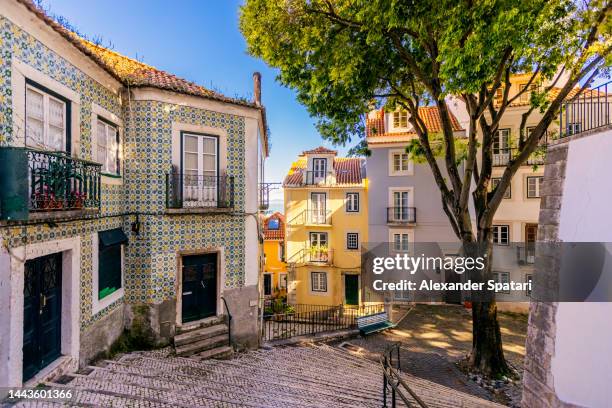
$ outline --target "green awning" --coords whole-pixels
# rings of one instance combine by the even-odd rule
[[[104,231],[99,232],[99,244],[101,248],[105,248],[116,245],[126,244],[128,243],[128,239],[126,235],[121,228],[118,228],[110,230]]]

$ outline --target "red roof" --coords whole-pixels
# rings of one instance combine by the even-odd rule
[[[314,149],[302,152],[302,155],[311,154],[331,154],[336,155],[337,151],[329,149],[325,147],[321,146],[318,147]]]
[[[263,232],[265,240],[283,240],[285,235],[285,219],[284,215],[278,212],[276,212],[271,215],[263,219]],[[274,230],[268,229],[268,222],[272,219],[279,219],[279,229]]]
[[[366,176],[365,167],[365,160],[362,158],[345,158],[335,157],[333,160],[333,167],[336,180],[335,184],[339,186],[356,185],[361,185]],[[284,181],[284,186],[299,186],[303,185],[307,162],[306,158],[302,156],[297,161],[293,163],[291,168]]]
[[[386,132],[384,124],[384,110],[381,109],[373,113],[374,117],[369,117],[366,121],[366,133],[367,137],[371,137],[397,135],[414,135],[417,133],[411,131],[397,132]],[[433,106],[419,107],[419,116],[426,126],[429,132],[433,132],[436,133],[442,131],[442,124],[438,108]],[[454,115],[449,111],[453,131],[462,131],[463,129]]]

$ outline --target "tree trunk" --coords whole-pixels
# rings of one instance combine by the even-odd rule
[[[497,305],[494,296],[486,301],[472,301],[472,320],[473,342],[470,357],[471,366],[486,375],[496,378],[509,374],[510,370],[504,357],[500,327],[497,317]],[[491,228],[478,231],[478,255],[473,254],[470,256],[481,256],[486,253],[485,270],[475,278],[480,282],[486,282],[492,278],[492,251]],[[467,243],[467,248],[474,246]]]

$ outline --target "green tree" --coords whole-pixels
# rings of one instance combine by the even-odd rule
[[[323,137],[338,144],[355,143],[364,148],[364,114],[375,107],[393,108],[400,106],[409,111],[409,120],[418,137],[418,146],[408,147],[424,157],[440,190],[442,206],[457,237],[465,244],[480,243],[491,253],[492,221],[514,174],[535,150],[566,99],[577,85],[588,84],[610,66],[611,29],[610,4],[602,0],[578,2],[567,0],[442,0],[436,1],[400,0],[247,0],[241,9],[240,26],[251,54],[278,68],[281,83],[296,90],[299,100],[318,121],[318,128]],[[530,83],[547,85],[532,93],[530,109],[525,113],[517,143],[518,153],[508,163],[496,188],[490,192],[493,138],[506,109],[519,95],[509,96],[511,74],[532,72]],[[473,366],[491,375],[504,374],[509,370],[503,354],[495,301],[475,303],[473,307],[473,347],[470,358]],[[451,94],[465,103],[469,118],[465,149],[460,153],[455,146],[447,100]],[[418,115],[418,107],[436,105],[442,121],[442,133],[432,136]],[[536,110],[541,111],[541,120],[529,136],[524,133],[526,118]],[[436,159],[435,137],[442,144],[441,159]],[[497,90],[502,93],[501,104],[493,103]],[[490,261],[483,277],[491,275]],[[470,200],[475,210],[473,218],[469,211]],[[554,95],[549,94],[552,86],[559,88]]]

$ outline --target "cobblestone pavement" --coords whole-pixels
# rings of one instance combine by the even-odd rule
[[[456,362],[466,357],[471,348],[471,313],[461,306],[447,305],[419,305],[414,307],[395,329],[369,336],[350,340],[350,344],[361,348],[361,350],[353,349],[353,354],[376,360],[379,354],[392,342],[402,342],[401,357],[402,370],[418,377],[467,393],[486,399],[502,401],[499,397],[484,389],[471,380],[456,367]],[[527,327],[527,317],[521,315],[500,313],[499,318],[502,334],[505,355],[510,364],[522,375],[522,368],[525,351],[525,339]],[[520,401],[521,393],[520,382],[506,391],[512,401],[503,401],[515,407]]]
[[[22,401],[16,405],[23,407],[61,406],[120,407],[283,407],[336,407],[340,408],[367,407],[378,408],[382,406],[382,373],[380,364],[351,354],[342,349],[326,345],[301,345],[240,353],[230,360],[198,360],[172,356],[168,350],[130,353],[111,361],[105,361],[80,373],[66,377],[59,383],[47,384],[55,388],[68,388],[74,390],[75,398],[67,404]],[[403,378],[431,408],[480,407],[502,407],[496,404],[405,373]]]

